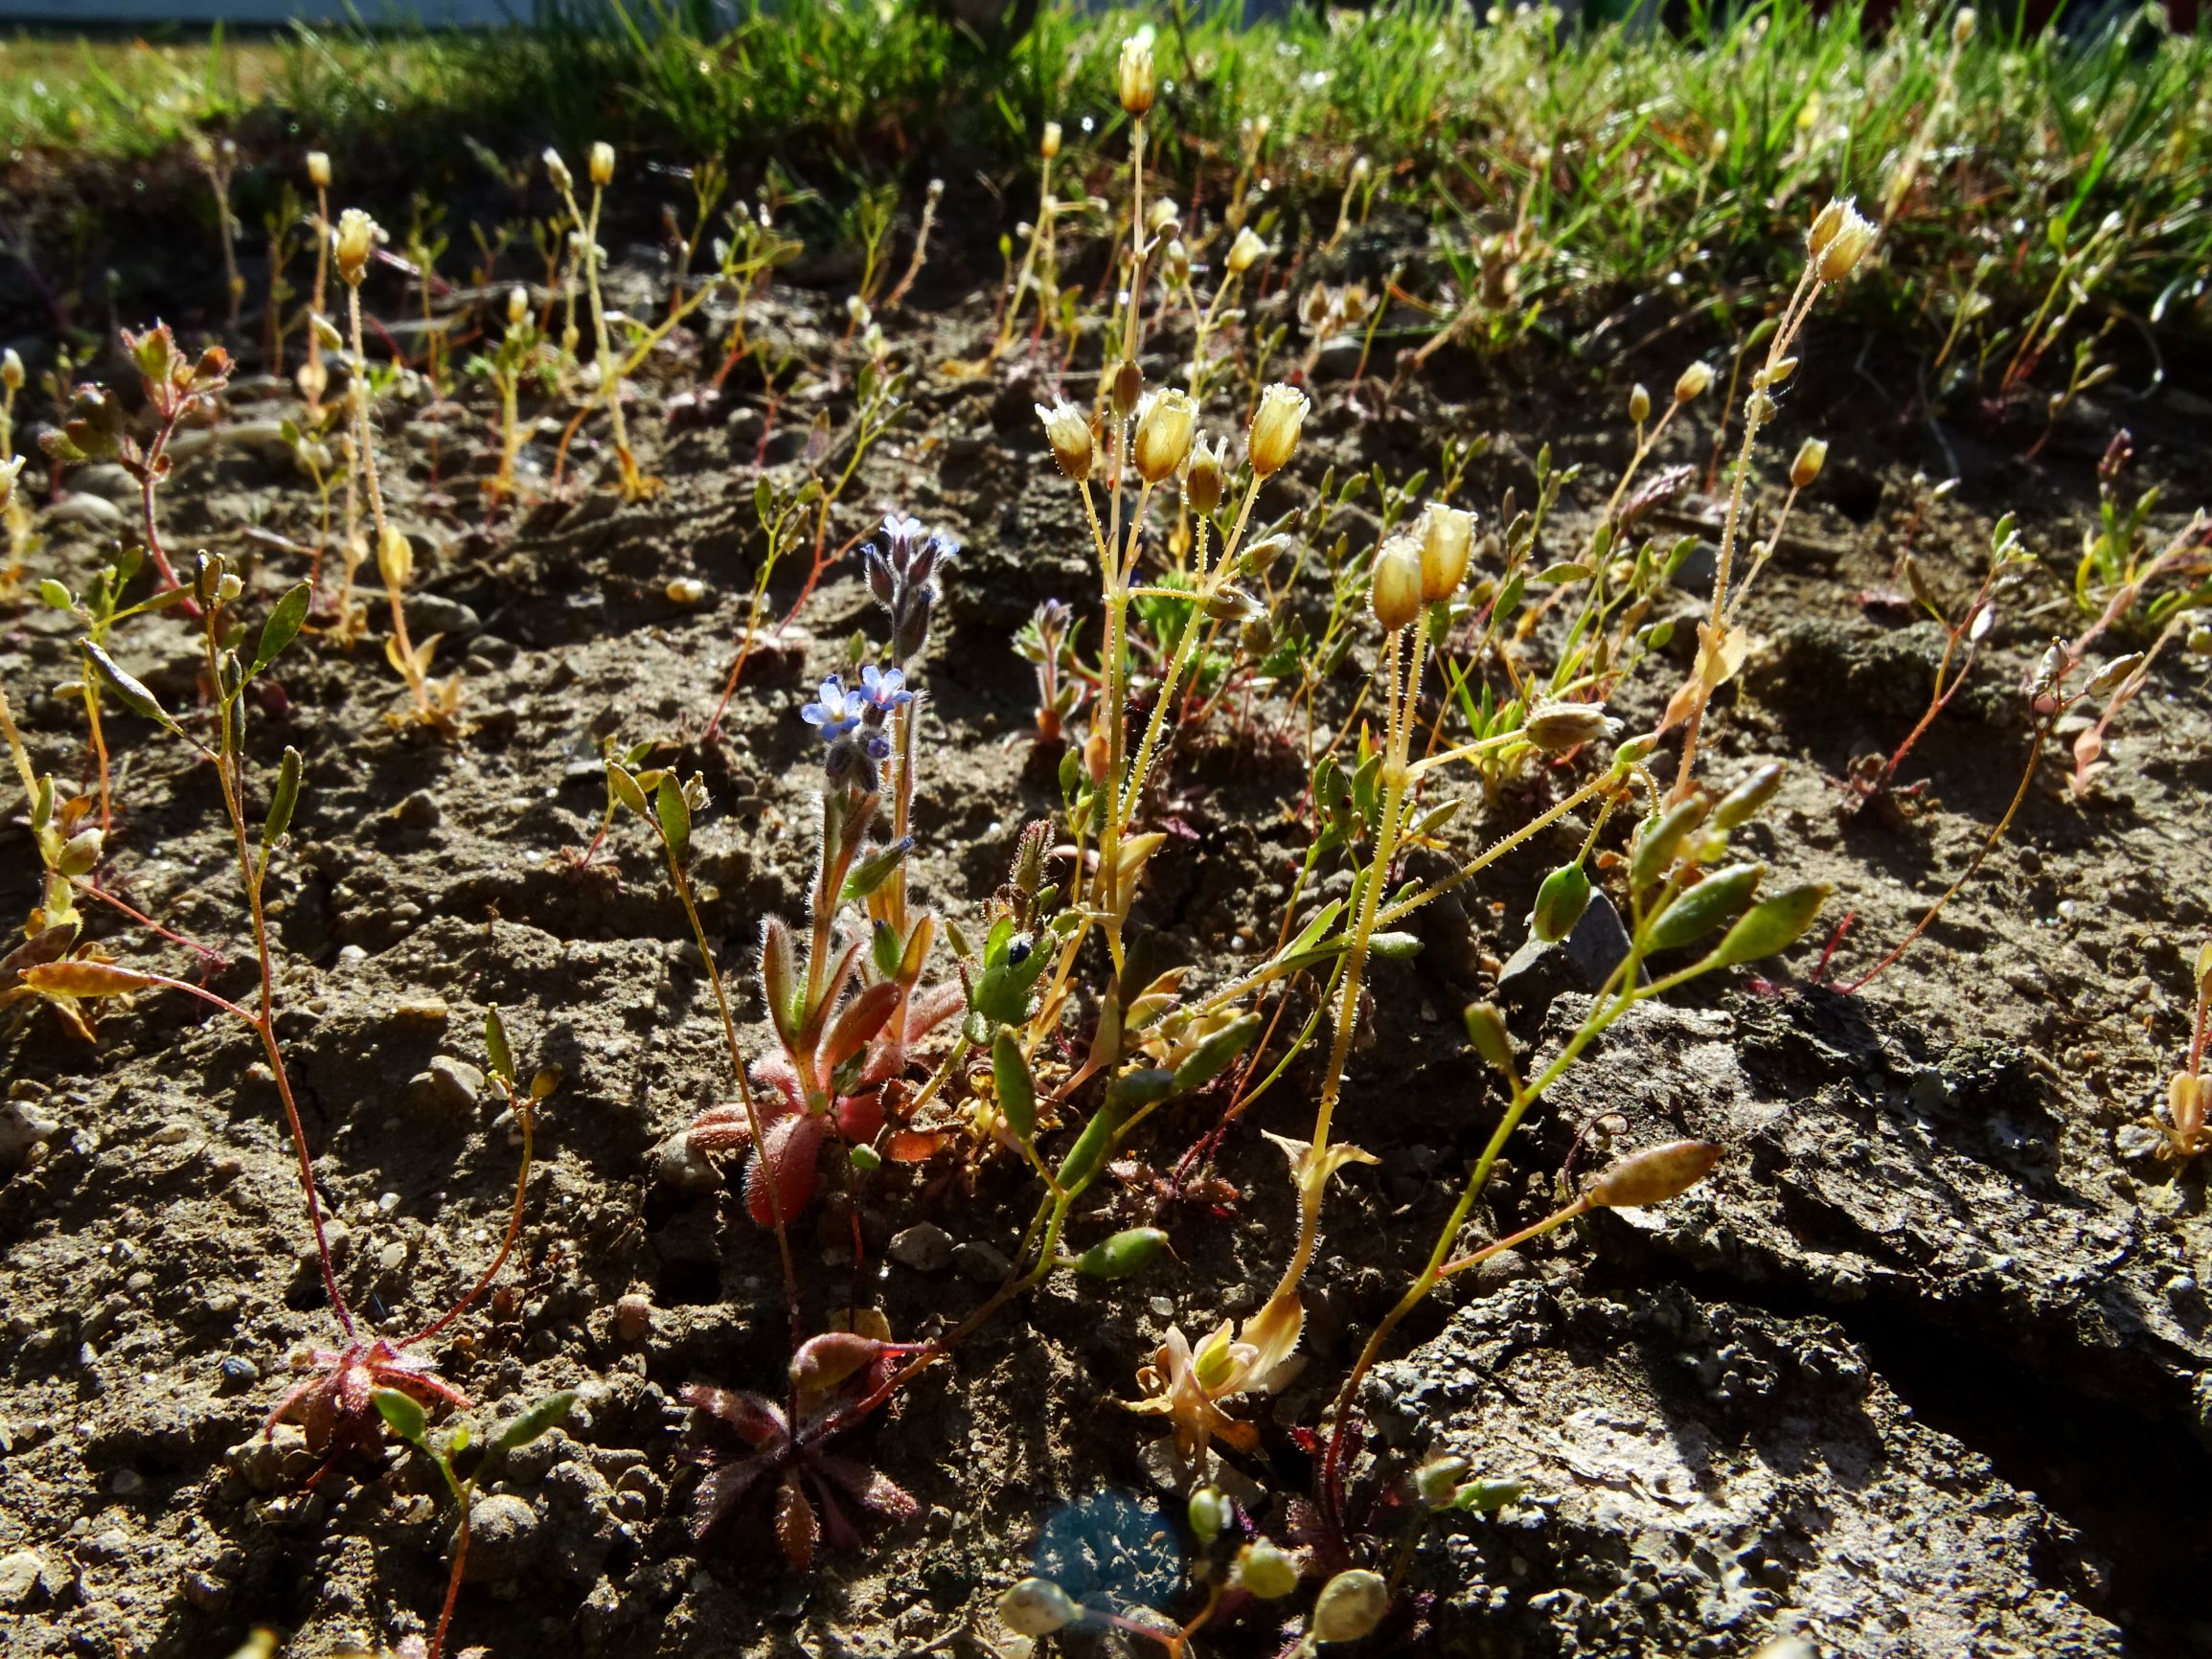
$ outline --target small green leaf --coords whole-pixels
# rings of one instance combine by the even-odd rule
[[[377,1410],[393,1432],[409,1444],[426,1450],[425,1440],[427,1421],[423,1407],[412,1397],[397,1389],[379,1388],[372,1391],[372,1398]]]
[[[269,666],[297,636],[308,613],[311,594],[310,583],[301,582],[287,590],[281,598],[265,622],[257,647],[250,672],[258,673]]]
[[[493,1073],[512,1087],[516,1081],[516,1072],[502,1018],[495,1007],[487,1009],[485,1026],[485,1042],[488,1058]]]
[[[622,764],[610,759],[606,763],[609,784],[616,799],[640,816],[650,820],[653,818],[652,809],[643,789],[631,772]]]
[[[42,579],[38,585],[41,600],[51,608],[66,611],[72,608],[74,601],[68,589],[60,582],[52,579]]]
[[[1207,1085],[1230,1066],[1256,1038],[1264,1023],[1259,1013],[1247,1013],[1209,1034],[1176,1068],[1174,1075],[1177,1092],[1190,1092]]]
[[[536,1402],[501,1430],[494,1443],[497,1451],[510,1452],[532,1443],[560,1423],[568,1415],[578,1397],[578,1390],[564,1388]]]
[[[687,856],[692,828],[690,807],[673,767],[661,775],[655,797],[655,818],[675,858],[680,862]]]

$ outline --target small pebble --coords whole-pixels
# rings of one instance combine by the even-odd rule
[[[618,1338],[625,1343],[633,1345],[642,1342],[650,1334],[653,1309],[650,1298],[640,1293],[633,1292],[621,1297],[615,1306],[615,1329]]]
[[[980,1241],[969,1241],[959,1246],[952,1254],[952,1263],[956,1272],[963,1278],[974,1284],[994,1285],[1003,1282],[1011,1272],[1011,1264],[1003,1254],[995,1248]]]
[[[901,1231],[891,1240],[886,1251],[893,1261],[917,1272],[932,1273],[942,1271],[951,1263],[955,1253],[951,1237],[942,1228],[930,1222],[922,1222]]]

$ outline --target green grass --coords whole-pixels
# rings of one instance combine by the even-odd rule
[[[206,125],[236,129],[250,160],[322,146],[340,157],[373,147],[467,170],[467,137],[517,159],[553,141],[575,152],[597,136],[671,162],[764,153],[819,158],[789,181],[835,199],[873,180],[992,172],[1019,212],[1037,132],[1047,117],[1065,123],[1072,150],[1118,154],[1111,64],[1121,38],[1142,20],[1158,30],[1166,170],[1182,190],[1235,169],[1243,122],[1267,120],[1266,168],[1281,196],[1330,216],[1349,158],[1366,153],[1388,177],[1389,199],[1440,218],[1452,244],[1509,230],[1524,295],[1682,285],[1699,299],[1783,269],[1811,209],[1832,192],[1878,203],[1938,103],[1951,47],[1948,11],[1862,41],[1856,5],[1817,19],[1800,0],[1776,0],[1732,16],[1697,11],[1683,34],[1609,26],[1562,35],[1533,13],[1489,28],[1468,11],[1416,1],[1363,16],[1310,13],[1241,31],[1221,13],[1165,9],[1095,14],[1046,0],[1030,35],[1002,53],[909,4],[801,0],[711,38],[670,0],[618,0],[542,33],[379,38],[304,32],[278,41],[166,48],[18,41],[0,50],[0,128],[12,149],[126,164],[159,155]],[[2212,243],[2212,34],[2178,38],[2134,14],[2078,36],[2016,38],[1985,25],[1958,55],[1954,94],[1927,132],[1919,187],[1899,212],[1872,303],[1938,329],[1978,259],[1993,300],[2031,308],[2060,266],[2047,225],[2065,225],[2074,245],[2109,213],[2123,226],[2099,293],[2126,315],[2201,332]]]

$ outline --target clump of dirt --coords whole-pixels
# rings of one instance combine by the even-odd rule
[[[671,1148],[671,1134],[734,1091],[711,994],[661,867],[624,829],[586,862],[604,804],[602,741],[654,739],[713,795],[694,832],[699,900],[718,961],[742,978],[767,915],[797,916],[811,870],[818,746],[796,706],[876,617],[852,560],[832,557],[798,621],[754,659],[718,735],[705,736],[763,557],[752,485],[854,418],[853,382],[832,368],[771,400],[734,382],[721,420],[679,426],[649,383],[632,427],[661,496],[626,507],[588,427],[557,480],[552,433],[525,451],[530,511],[488,514],[474,488],[496,456],[486,402],[395,399],[379,432],[397,518],[418,534],[417,627],[465,677],[462,737],[394,726],[401,691],[374,644],[297,648],[251,729],[258,766],[297,746],[308,783],[270,885],[285,1042],[348,1293],[378,1329],[423,1324],[467,1285],[497,1245],[519,1152],[477,1034],[496,1006],[525,1064],[556,1063],[518,1252],[496,1297],[431,1346],[489,1425],[560,1386],[580,1390],[566,1421],[486,1480],[455,1645],[676,1654],[1027,1652],[990,1613],[1008,1581],[1044,1570],[1078,1593],[1182,1606],[1180,1496],[1151,1422],[1116,1409],[1171,1324],[1193,1331],[1257,1307],[1296,1222],[1275,1134],[1305,1135],[1317,1066],[1304,1064],[1221,1140],[1214,1185],[1181,1193],[1162,1177],[1220,1117],[1210,1097],[1165,1111],[1083,1223],[1164,1225],[1179,1259],[1115,1285],[1048,1284],[906,1390],[855,1445],[921,1507],[802,1575],[779,1563],[764,1509],[702,1544],[689,1531],[686,1383],[771,1387],[789,1356],[776,1254],[726,1173]],[[2148,1110],[2186,1034],[2187,958],[2212,922],[2193,864],[2212,839],[2202,669],[2166,660],[2112,735],[2113,772],[2078,803],[2050,767],[2007,841],[1920,945],[1860,994],[1745,974],[1624,1019],[1522,1130],[1480,1223],[1495,1235],[1538,1217],[1588,1120],[1618,1113],[1632,1144],[1696,1134],[1728,1148],[1715,1179],[1667,1209],[1605,1216],[1443,1295],[1371,1385],[1362,1489],[1377,1505],[1416,1457],[1446,1449],[1527,1489],[1499,1513],[1427,1525],[1407,1561],[1400,1647],[1469,1654],[1740,1653],[1787,1629],[1843,1654],[2188,1652],[2211,1638],[2192,1599],[2212,1544],[2183,1514],[2211,1468],[2203,1181],[2122,1153],[2115,1131]],[[35,1016],[8,1034],[0,1329],[0,1597],[11,1653],[205,1655],[267,1624],[317,1654],[424,1630],[443,1593],[453,1514],[419,1458],[313,1474],[294,1430],[262,1433],[292,1352],[331,1334],[271,1080],[242,1029],[178,996],[108,1011],[90,1049]],[[1850,374],[1860,342],[1822,320],[1787,426],[1832,436],[1831,465],[1749,607],[1754,667],[1716,710],[1712,775],[1787,761],[1783,794],[1743,845],[1789,878],[1829,880],[1857,920],[1835,966],[1861,970],[1919,918],[2004,811],[2028,755],[2024,677],[2050,634],[2074,628],[2064,585],[2113,409],[2085,398],[2031,469],[1991,453],[1928,512],[1911,480],[1928,441]],[[946,380],[934,365],[980,356],[992,329],[989,288],[883,322],[917,370],[907,415],[868,458],[825,551],[898,510],[963,543],[927,656],[915,898],[966,919],[1000,881],[1021,825],[1059,809],[1055,770],[1031,757],[1033,686],[1008,637],[1040,600],[1090,592],[1088,535],[1035,429],[1052,368],[1018,357],[995,379]],[[1564,824],[1423,919],[1420,957],[1380,966],[1341,1118],[1380,1162],[1332,1190],[1300,1380],[1268,1401],[1237,1489],[1275,1531],[1311,1476],[1304,1443],[1367,1330],[1423,1260],[1499,1103],[1458,1025],[1522,942],[1534,886],[1582,832]],[[1305,847],[1303,725],[1265,699],[1183,735],[1151,818],[1168,832],[1137,919],[1154,959],[1211,975],[1273,936]],[[1304,504],[1330,468],[1431,466],[1440,436],[1497,435],[1467,494],[1490,512],[1546,443],[1608,481],[1628,453],[1615,389],[1570,390],[1554,347],[1454,357],[1379,402],[1395,364],[1387,334],[1363,393],[1325,378],[1304,447],[1265,508]],[[1004,1278],[1036,1189],[1005,1159],[964,1176],[924,1164],[850,1176],[796,1234],[809,1319],[873,1302],[902,1339],[947,1329]],[[252,962],[213,780],[187,748],[117,715],[112,892],[221,960],[163,959],[240,995]],[[267,594],[303,571],[268,538],[315,541],[314,495],[255,434],[288,405],[250,383],[161,492],[171,545],[223,551]],[[1999,621],[1963,694],[1913,752],[1909,809],[1858,812],[1836,779],[1910,730],[1933,686],[1935,642],[1881,597],[1907,535],[1932,582],[1962,598],[2005,510],[2052,567]],[[10,693],[41,767],[89,782],[66,619],[26,609],[7,638]],[[103,479],[83,477],[42,512],[41,570],[80,587],[126,521]],[[174,710],[200,706],[194,636],[172,612],[129,624],[115,650]],[[776,352],[836,365],[839,297],[780,286],[750,321]],[[2132,408],[2144,476],[2186,478],[2201,421]],[[1563,975],[1516,988],[1523,1034],[1556,1042],[1589,989]],[[1469,848],[1524,821],[1544,776],[1481,803],[1448,832]],[[1250,1605],[1203,1637],[1209,1652],[1277,1652],[1282,1622]],[[1694,413],[1659,459],[1703,467],[1714,434]],[[1572,546],[1604,498],[1586,482],[1563,503],[1558,545]],[[1314,712],[1333,730],[1357,695],[1357,653]],[[1649,722],[1671,688],[1645,675],[1614,711]],[[1718,511],[1695,491],[1676,504],[1682,534],[1712,536]],[[35,902],[29,858],[0,875],[11,915]],[[1678,365],[1653,348],[1617,369],[1663,384]],[[779,615],[809,574],[802,556],[770,583]],[[746,985],[747,1052],[773,1041]],[[153,947],[110,914],[119,954]],[[1694,559],[1677,608],[1701,609]]]

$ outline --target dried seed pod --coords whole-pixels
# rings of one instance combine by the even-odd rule
[[[1225,261],[1227,270],[1232,274],[1243,275],[1270,251],[1261,237],[1248,227],[1240,229],[1228,251]]]
[[[1717,1164],[1722,1148],[1711,1142],[1684,1140],[1646,1148],[1616,1161],[1589,1183],[1582,1196],[1594,1208],[1639,1208],[1659,1204],[1679,1195],[1703,1179]]]
[[[1809,438],[1802,443],[1793,460],[1790,475],[1792,488],[1802,489],[1813,484],[1822,471],[1829,444],[1824,440]]]
[[[1700,395],[1710,387],[1715,376],[1710,366],[1700,361],[1693,363],[1683,370],[1676,381],[1673,396],[1676,403],[1688,402]]]
[[[1652,402],[1648,388],[1640,382],[1632,387],[1629,401],[1629,414],[1632,422],[1639,426],[1650,418]]]
[[[1582,744],[1605,740],[1619,729],[1619,721],[1606,715],[1601,705],[1570,702],[1539,703],[1523,723],[1523,736],[1538,748],[1549,754],[1562,754]]]
[[[1369,1569],[1351,1569],[1332,1577],[1316,1599],[1311,1625],[1311,1634],[1322,1643],[1357,1642],[1374,1630],[1389,1608],[1389,1592],[1384,1579]]]
[[[319,191],[328,189],[331,181],[331,160],[326,151],[314,150],[308,152],[306,158],[306,169],[311,186]]]
[[[615,153],[611,145],[604,142],[595,142],[590,148],[588,160],[589,178],[595,187],[604,188],[612,181],[615,160]]]
[[[1832,200],[1817,218],[1808,244],[1821,281],[1831,283],[1843,281],[1852,274],[1880,235],[1876,225],[1858,213],[1852,199]],[[1825,240],[1820,236],[1823,225],[1829,227]]]
[[[1057,121],[1049,121],[1044,124],[1040,140],[1039,150],[1041,157],[1047,161],[1057,158],[1060,153],[1062,140],[1062,125]]]
[[[1226,438],[1214,440],[1210,447],[1205,440],[1198,441],[1191,450],[1184,477],[1185,495],[1193,510],[1202,514],[1211,514],[1219,506],[1224,490],[1226,457]]]
[[[1132,359],[1125,359],[1115,370],[1111,389],[1111,402],[1117,418],[1127,419],[1135,412],[1141,399],[1143,388],[1143,374],[1140,366]]]
[[[336,234],[334,259],[341,280],[355,286],[363,280],[368,262],[376,245],[386,239],[385,234],[366,212],[349,207],[342,213]]]

